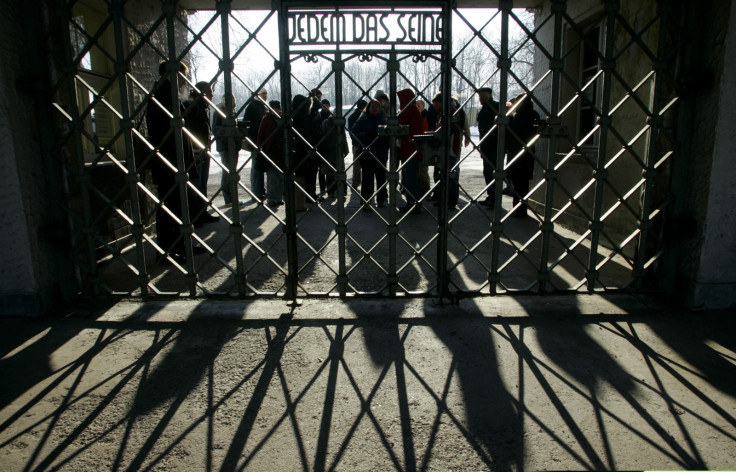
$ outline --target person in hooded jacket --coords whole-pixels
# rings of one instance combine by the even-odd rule
[[[358,158],[362,169],[361,197],[365,201],[363,209],[368,210],[374,191],[374,179],[377,190],[376,201],[378,207],[384,207],[387,198],[386,181],[386,167],[388,160],[388,137],[379,135],[379,126],[386,124],[387,118],[379,102],[373,98],[367,105],[351,129],[352,134],[362,145],[361,153]]]
[[[417,148],[411,136],[423,134],[426,130],[424,125],[425,121],[419,109],[414,101],[415,93],[410,89],[401,89],[397,94],[399,101],[399,124],[408,126],[410,135],[401,139],[399,154],[399,159],[402,163],[402,182],[405,192],[406,204],[398,209],[403,213],[410,211],[418,213],[421,207],[416,203],[420,197],[418,181],[419,162],[424,158]]]

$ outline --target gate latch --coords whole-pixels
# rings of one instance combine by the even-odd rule
[[[432,132],[427,132],[420,135],[414,135],[413,140],[420,152],[422,152],[424,158],[424,162],[428,165],[439,165],[441,162],[443,144],[439,132],[440,130]]]

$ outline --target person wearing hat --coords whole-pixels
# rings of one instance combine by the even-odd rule
[[[247,137],[251,142],[247,144],[255,144],[258,136],[258,132],[262,118],[266,113],[266,109],[265,104],[268,98],[268,93],[263,87],[254,95],[252,100],[247,106],[244,113],[244,119],[248,125]],[[264,171],[258,170],[266,167],[258,156],[258,150],[254,148],[251,152],[251,163],[250,178],[251,190],[256,201],[265,198],[265,194]]]

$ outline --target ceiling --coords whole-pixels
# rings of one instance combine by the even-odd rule
[[[446,2],[439,0],[414,1],[406,0],[383,1],[369,0],[327,0],[323,1],[301,0],[291,0],[289,4],[302,8],[337,7],[358,6],[367,8],[392,7],[409,7],[439,5]],[[269,10],[277,7],[279,2],[275,0],[231,0],[232,8],[238,10]],[[187,10],[213,10],[217,7],[215,0],[180,0],[178,5]],[[498,8],[499,0],[455,0],[455,8]],[[513,0],[514,8],[530,8],[540,6],[546,0]]]

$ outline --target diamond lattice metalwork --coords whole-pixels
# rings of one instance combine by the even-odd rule
[[[228,2],[213,2],[209,11],[185,12],[169,1],[82,0],[53,9],[66,25],[46,32],[50,50],[63,46],[64,56],[51,55],[58,136],[56,152],[67,176],[67,200],[63,203],[74,231],[74,258],[81,292],[137,295],[244,296],[460,296],[517,292],[588,291],[656,288],[656,266],[667,249],[661,232],[668,208],[667,174],[675,153],[666,120],[677,100],[672,82],[673,44],[666,2],[648,2],[631,18],[626,2],[606,1],[597,9],[581,9],[582,2],[553,0],[530,12],[500,1],[499,8],[460,10],[435,2],[420,11],[394,6],[304,8],[284,0],[273,11],[235,11]],[[367,134],[353,126],[381,91],[388,97],[379,126]],[[420,134],[408,118],[419,103],[431,112],[434,98],[438,111],[424,118]],[[208,110],[210,133],[200,136],[194,124],[196,109]],[[152,131],[151,112],[166,130],[160,137]],[[373,187],[358,178],[376,175]],[[203,83],[214,95],[196,93]],[[404,101],[396,93],[411,90]],[[370,104],[358,110],[358,99]]]

